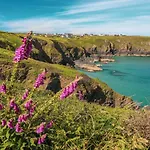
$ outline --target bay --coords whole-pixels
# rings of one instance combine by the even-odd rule
[[[103,64],[102,69],[103,67],[103,71],[97,72],[93,72],[81,71],[83,72],[89,76],[95,78],[97,78],[106,83],[115,91],[121,94],[126,96],[130,96],[133,100],[139,103],[141,103],[142,106],[149,105],[150,105],[150,57],[115,57],[115,62],[106,64]]]

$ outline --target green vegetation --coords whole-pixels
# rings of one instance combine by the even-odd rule
[[[134,36],[88,36],[80,37],[64,38],[55,36],[51,37],[39,36],[33,36],[34,38],[39,40],[39,42],[42,46],[43,49],[48,56],[52,55],[50,54],[56,55],[54,54],[58,55],[58,52],[55,46],[53,41],[54,41],[58,42],[63,51],[65,51],[68,49],[77,48],[81,50],[81,48],[85,48],[87,51],[90,47],[91,49],[93,45],[97,46],[98,50],[105,51],[106,51],[110,44],[111,43],[113,44],[115,49],[122,50],[127,50],[128,45],[132,45],[132,49],[135,50],[142,50],[143,52],[148,51],[149,53],[150,37]],[[0,47],[3,48],[14,50],[16,48],[21,44],[21,39],[19,38],[24,36],[24,34],[18,34],[10,33],[0,32]],[[34,48],[36,54],[37,52],[35,47],[35,49]],[[6,46],[3,44],[1,43],[4,43],[8,46]]]
[[[150,146],[150,112],[144,109],[136,110],[131,109],[131,100],[115,92],[104,83],[96,79],[92,79],[69,67],[57,64],[52,64],[39,61],[30,58],[20,63],[16,75],[16,80],[10,92],[12,97],[17,97],[18,102],[20,100],[25,89],[26,88],[32,89],[36,78],[41,71],[45,68],[48,70],[47,77],[45,84],[35,91],[32,98],[35,104],[37,104],[36,111],[31,122],[32,126],[37,126],[38,124],[47,120],[53,120],[54,122],[53,126],[47,133],[47,138],[44,144],[40,146],[36,146],[36,141],[32,140],[31,143],[25,143],[18,139],[23,139],[24,134],[18,135],[14,140],[14,135],[12,135],[10,130],[6,135],[0,124],[0,145],[1,149],[11,150],[28,149],[67,150],[133,150],[147,150]],[[47,89],[47,86],[53,82],[52,74],[57,75],[53,78],[59,80],[62,88],[68,85],[72,81],[73,81],[76,75],[83,77],[82,81],[79,82],[77,90],[83,90],[84,95],[88,90],[89,93],[84,101],[80,101],[76,95],[76,90],[74,93],[64,100],[60,100],[61,89],[56,93],[51,89]],[[0,84],[5,81],[9,84],[13,68],[12,57],[13,59],[14,52],[0,47]],[[0,33],[7,42],[9,38],[10,45],[16,48],[20,40],[19,35],[16,35],[8,33]],[[77,39],[66,39],[55,37],[52,39],[68,45],[66,46],[71,46],[71,42],[74,40],[74,45],[83,46]],[[95,98],[102,99],[102,102],[106,102],[111,99],[116,107],[114,108],[99,105],[93,102],[93,97]],[[48,42],[52,38],[39,37],[35,37]],[[83,44],[90,43],[90,37],[84,37],[87,41]],[[120,109],[120,107],[123,102],[127,105]],[[91,45],[96,41],[96,37]],[[99,38],[103,39],[105,37],[97,37]],[[112,37],[116,39],[121,37]],[[4,97],[1,95],[1,101]],[[93,96],[95,92],[96,97]],[[121,38],[127,38],[126,36]],[[57,82],[58,86],[59,82]],[[145,37],[138,37],[141,38]]]
[[[97,48],[97,52],[101,52],[101,53],[105,54],[111,50],[116,51],[118,55],[126,55],[130,54],[141,55],[150,55],[149,47],[150,43],[150,37],[130,36],[88,36],[80,37],[64,38],[55,36],[51,37],[39,36],[35,35],[34,37],[33,35],[34,40],[33,45],[34,45],[31,57],[37,60],[39,60],[45,62],[54,63],[73,66],[74,65],[73,60],[77,60],[83,56],[88,56],[88,53],[92,53],[92,48],[95,47]],[[23,34],[19,34],[0,32],[0,48],[2,48],[14,51],[21,43],[21,37],[22,37],[26,36]]]
[[[39,37],[42,38],[44,40],[50,39],[51,40],[55,40],[62,43],[67,47],[81,47],[90,48],[94,45],[98,46],[96,47],[103,49],[101,50],[106,50],[108,45],[111,43],[113,43],[114,44],[116,49],[126,49],[127,44],[131,43],[135,49],[144,49],[145,51],[149,51],[150,39],[150,37],[134,36],[85,36],[83,37],[76,37],[68,39],[67,38],[57,37],[48,37],[50,38],[44,37]]]

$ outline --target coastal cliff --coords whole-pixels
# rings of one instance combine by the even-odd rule
[[[116,149],[120,150],[127,149],[137,149],[141,150],[150,148],[150,112],[144,109],[137,109],[136,104],[129,98],[121,95],[112,90],[108,85],[96,79],[93,79],[81,73],[74,69],[74,61],[78,60],[81,57],[88,58],[91,54],[90,50],[85,49],[85,47],[78,47],[72,44],[72,48],[68,43],[54,39],[51,39],[43,37],[34,37],[33,44],[34,46],[32,55],[28,60],[24,60],[19,63],[17,67],[13,85],[9,89],[9,85],[14,65],[12,62],[14,55],[14,51],[21,43],[22,34],[0,33],[0,58],[0,85],[5,82],[8,87],[6,95],[7,97],[5,100],[5,94],[0,95],[3,102],[9,102],[9,98],[15,98],[15,102],[20,103],[25,89],[29,89],[32,94],[33,103],[35,104],[35,111],[31,120],[31,125],[33,125],[33,130],[35,130],[39,122],[51,121],[51,125],[49,131],[46,132],[47,137],[45,143],[41,145],[49,149],[65,149],[63,150],[72,149],[92,149],[90,150],[99,149]],[[39,148],[35,137],[36,133],[29,130],[25,133],[16,133],[14,129],[10,129],[1,125],[0,129],[1,138],[0,143],[0,147],[10,149],[16,149],[16,147],[20,149],[43,149],[43,147]],[[60,94],[62,93],[62,89],[74,81],[77,77],[81,79],[78,83],[74,92],[63,100],[60,100]],[[45,67],[47,71],[47,74],[44,83],[37,89],[33,90],[33,86],[38,75],[42,72]],[[13,110],[6,110],[6,115],[10,115],[11,118]],[[79,99],[79,91],[83,94],[81,99]],[[1,106],[1,118],[4,114]],[[25,140],[25,142],[19,140],[21,139]],[[10,135],[10,131],[14,133]],[[28,137],[29,142],[26,141]],[[20,107],[22,105],[16,105]]]
[[[96,54],[99,56],[111,56],[115,55],[120,56],[150,56],[150,37],[130,36],[90,36],[78,37],[66,38],[54,36],[47,37],[43,36],[34,36],[33,44],[34,46],[33,51],[31,55],[31,57],[37,60],[38,60],[51,63],[56,63],[66,65],[75,66],[74,61],[79,59],[83,57],[87,57],[94,56],[92,55]],[[21,34],[18,34],[1,32],[0,35],[0,47],[6,49],[14,51],[19,45],[21,43],[21,39],[25,35]]]
[[[117,56],[150,56],[150,38],[148,37],[126,37],[128,36],[122,37],[108,37],[90,37],[86,36],[88,37],[73,38],[67,39],[59,37],[46,37],[48,38],[43,37],[42,39],[47,42],[47,44],[42,46],[44,50],[50,58],[53,63],[60,63],[65,64],[69,63],[69,64],[73,65],[72,61],[77,60],[82,57],[88,57],[93,55],[96,54],[103,57],[116,55]],[[35,37],[38,39],[39,43],[42,43],[40,37]],[[49,52],[51,51],[52,53]]]
[[[31,54],[31,58],[35,59],[33,60],[38,60],[39,63],[43,62],[49,65],[56,64],[64,65],[66,66],[70,66],[69,69],[76,67],[77,67],[88,70],[89,71],[100,71],[102,70],[99,66],[93,65],[93,61],[97,60],[93,58],[91,64],[90,61],[91,57],[97,56],[99,51],[96,45],[92,46],[90,49],[86,48],[86,43],[83,43],[82,47],[81,48],[81,43],[76,43],[82,41],[80,42],[86,41],[86,38],[92,38],[90,37],[85,37],[78,39],[66,39],[58,37],[50,37],[34,36],[33,39],[33,50]],[[11,67],[8,65],[6,65],[10,58],[13,54],[15,49],[21,44],[21,38],[23,38],[23,34],[19,34],[7,33],[1,32],[3,33],[0,33],[1,38],[0,39],[0,44],[1,50],[3,54],[1,54],[1,59],[6,57],[5,62],[1,67],[1,78],[3,79],[7,78],[5,76],[9,71]],[[29,82],[31,79],[26,78],[27,74],[29,74],[30,70],[25,64],[26,67],[22,68],[19,75],[18,76],[20,83],[21,81],[25,82]],[[122,105],[122,101],[127,98],[124,98],[124,97],[120,95],[119,102],[116,103],[117,99],[115,95],[117,94],[110,94],[111,96],[110,100],[112,104],[112,106],[120,106],[125,104],[123,103]],[[102,93],[103,96],[104,94],[107,98],[103,99],[102,98],[103,103],[99,102],[102,104],[106,104],[107,103],[108,96],[107,92]],[[88,101],[95,101],[97,102],[102,100],[99,96],[94,99],[90,100],[86,99]],[[109,46],[110,49],[115,49],[115,45],[111,43]],[[128,51],[132,51],[132,47],[131,44],[127,46]],[[63,86],[63,82],[67,82],[63,78],[61,83]],[[93,45],[94,42],[89,41],[88,40],[89,44]],[[141,39],[145,39],[147,37],[141,37]],[[104,90],[104,88],[100,86],[100,89]],[[60,72],[56,69],[57,71],[53,73],[55,73]],[[108,92],[109,91],[113,91],[109,88]],[[86,91],[85,96],[86,98],[87,93]],[[92,90],[93,92],[93,88],[91,88],[90,91]],[[148,53],[148,50],[144,51]],[[103,59],[104,62],[107,59]],[[100,38],[105,38],[103,37],[97,37]],[[118,37],[112,37],[115,38],[120,38]],[[122,38],[127,38],[125,37],[119,37]],[[132,37],[133,39],[137,37]],[[147,38],[148,42],[149,38]],[[83,57],[83,61],[81,61],[82,59]],[[109,86],[105,86],[103,87],[107,87]],[[111,93],[115,93],[114,91]],[[127,99],[127,103],[129,102]],[[58,75],[61,76],[61,74]],[[111,37],[106,37],[109,38]],[[49,69],[52,70],[54,69]]]
[[[69,47],[69,45],[65,44],[62,41],[58,42],[55,38],[55,40],[39,37],[34,37],[33,40],[33,51],[31,55],[32,60],[28,65],[28,62],[21,64],[17,79],[20,82],[22,82],[28,86],[32,85],[31,84],[30,82],[35,75],[35,72],[41,68],[42,70],[42,67],[46,67],[50,70],[50,74],[55,73],[53,74],[57,74],[55,79],[58,79],[53,81],[54,80],[50,77],[48,78],[47,85],[52,91],[56,91],[56,89],[60,89],[64,87],[64,84],[70,82],[76,74],[80,74],[77,71],[70,69],[75,67],[75,62],[82,57],[83,57],[88,60],[88,59],[91,54],[85,48],[81,47]],[[121,107],[127,103],[132,103],[132,100],[119,94],[115,92],[105,84],[99,81],[100,83],[96,82],[92,82],[94,81],[88,77],[84,75],[83,82],[82,80],[81,86],[84,87],[83,90],[86,102],[87,101],[92,102],[96,102],[102,105],[109,105],[114,107],[118,106],[122,106]],[[21,42],[22,35],[13,34],[9,33],[1,33],[1,40],[3,37],[3,42],[5,43],[9,42],[10,47],[9,48],[9,49],[3,44],[0,45],[4,49],[1,48],[0,60],[1,64],[0,63],[1,74],[0,79],[3,80],[8,79],[8,81],[11,74],[11,62],[14,51],[14,50]],[[82,63],[79,64],[83,66],[77,66],[86,69],[90,71],[101,71],[100,67],[94,66],[87,61],[86,65]],[[49,85],[49,82],[55,83],[55,86]],[[35,63],[38,67],[39,68],[35,68]],[[71,67],[65,68],[65,67],[67,65]],[[72,76],[70,72],[74,72]],[[61,66],[59,66],[60,63]],[[96,96],[91,96],[94,95]]]
[[[67,66],[60,65],[56,64],[51,64],[31,59],[28,61],[23,62],[25,63],[20,63],[16,79],[18,82],[18,84],[24,85],[28,88],[32,87],[33,85],[33,78],[36,78],[36,76],[43,68],[47,68],[49,74],[47,78],[46,83],[41,89],[47,90],[52,92],[53,94],[52,95],[58,92],[68,84],[74,79],[76,75],[78,76],[82,76],[83,78],[79,83],[79,88],[76,90],[82,90],[84,98],[85,101],[90,102],[98,103],[98,104],[107,106],[116,107],[118,106],[121,107],[125,106],[127,104],[133,104],[133,101],[129,98],[121,95],[112,90],[108,85],[100,81],[95,79],[91,79],[91,78],[81,73],[80,73],[74,69]],[[0,58],[0,79],[2,83],[5,80],[10,80],[11,72],[12,74],[12,62],[9,60],[12,60],[13,52],[5,50],[0,48],[0,53],[1,51]]]

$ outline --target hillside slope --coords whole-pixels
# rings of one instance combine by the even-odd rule
[[[22,83],[28,87],[32,87],[33,85],[33,79],[35,79],[37,75],[41,72],[42,69],[46,68],[48,71],[48,76],[44,89],[50,90],[49,89],[55,93],[72,81],[75,77],[76,75],[79,76],[83,76],[83,80],[81,81],[80,82],[80,88],[83,92],[85,97],[85,100],[89,102],[97,102],[101,104],[105,104],[113,106],[112,107],[125,105],[127,103],[133,103],[130,99],[115,92],[104,83],[98,80],[92,79],[83,74],[80,73],[74,69],[72,69],[69,67],[61,65],[55,64],[51,64],[34,60],[32,59],[27,60],[29,61],[24,61],[24,62],[20,64],[19,69],[17,76],[17,80],[21,83]],[[9,79],[11,75],[12,69],[13,63],[12,65],[12,60],[14,53],[8,50],[0,48],[0,69],[1,73],[0,78],[2,80],[9,80]]]
[[[137,56],[149,56],[150,54],[150,37],[130,36],[89,36],[68,38],[56,37],[33,36],[34,40],[33,41],[34,48],[32,54],[32,58],[46,62],[52,63],[56,63],[66,65],[74,66],[74,62],[73,61],[78,59],[84,56],[86,57],[92,55],[90,54],[108,55],[112,54],[119,55],[128,56],[132,55]],[[23,38],[25,34],[19,34],[0,32],[0,47],[3,48],[14,51],[21,43],[21,38]]]
[[[42,150],[40,149],[51,150],[55,149],[58,150],[108,150],[148,150],[150,143],[150,112],[143,109],[136,111],[130,108],[134,105],[130,99],[115,92],[104,83],[96,79],[92,79],[83,74],[80,73],[74,69],[69,67],[57,64],[51,64],[46,60],[41,61],[30,58],[28,60],[24,60],[18,65],[17,72],[15,75],[15,81],[12,89],[10,87],[9,95],[11,92],[11,97],[19,97],[16,99],[20,102],[23,93],[26,88],[32,89],[36,78],[41,71],[45,68],[49,71],[46,76],[45,84],[40,87],[39,89],[35,90],[32,98],[37,107],[30,124],[36,126],[47,120],[53,120],[53,125],[49,131],[47,131],[47,138],[44,144],[40,146],[36,145],[36,141],[33,141],[31,135],[31,147],[29,147],[30,143],[25,143],[21,141],[22,139],[26,140],[25,135],[17,133],[14,139],[11,138],[15,135],[9,130],[4,135],[3,132],[7,129],[0,126],[0,149],[16,150],[16,149],[33,149]],[[14,54],[14,49],[6,47],[8,46],[16,48],[19,44],[20,36],[8,33],[4,33],[3,38],[4,43],[7,43],[5,48],[0,48],[0,84],[3,82],[9,85],[12,72],[14,68],[12,61]],[[84,78],[78,83],[78,86],[75,92],[64,100],[60,100],[61,89],[63,88],[75,79],[76,75]],[[84,95],[84,100],[80,100],[75,93],[80,90],[82,90]],[[0,99],[4,100],[4,95],[0,95]],[[91,102],[97,102],[97,104],[105,105],[104,107]],[[1,118],[4,114],[0,110]],[[38,137],[38,135],[34,134],[33,135]],[[113,106],[111,107],[105,107],[107,106]],[[125,108],[117,107],[120,106]],[[12,41],[17,41],[16,43]]]

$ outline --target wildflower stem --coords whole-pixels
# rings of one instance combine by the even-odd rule
[[[28,99],[31,99],[34,93],[35,89],[36,88],[33,88],[30,93],[28,97]]]
[[[14,63],[14,67],[11,75],[10,82],[10,87],[12,87],[14,82],[16,78],[16,76],[18,69],[19,63]]]

